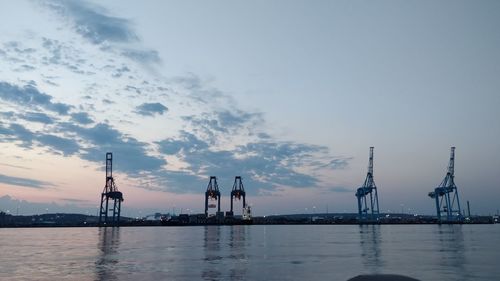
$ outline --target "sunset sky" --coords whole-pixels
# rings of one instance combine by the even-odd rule
[[[314,212],[353,212],[357,210],[355,192],[366,176],[369,147],[375,146],[375,175],[382,211],[434,214],[434,201],[427,196],[445,177],[450,146],[456,146],[456,181],[462,202],[470,201],[472,213],[493,214],[500,208],[500,1],[127,1],[0,1],[0,210],[23,214],[63,211],[96,214],[105,179],[105,152],[113,152],[116,185],[124,193],[123,216],[134,216],[160,212],[203,212],[204,192],[210,176],[216,176],[223,195],[222,209],[229,209],[229,194],[235,176],[242,176],[250,204],[257,215]]]

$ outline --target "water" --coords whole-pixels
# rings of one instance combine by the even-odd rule
[[[0,229],[0,280],[323,280],[346,280],[359,274],[376,273],[402,274],[423,280],[500,280],[500,269],[498,262],[500,255],[500,225],[386,225],[380,226],[316,225],[278,225],[254,226],[163,227],[81,228],[46,228]]]

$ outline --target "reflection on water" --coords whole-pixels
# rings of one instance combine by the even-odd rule
[[[131,281],[146,280],[304,280],[346,280],[359,274],[376,273],[404,274],[424,281],[430,280],[449,281],[482,281],[499,280],[500,270],[497,264],[500,257],[500,244],[496,242],[500,236],[500,225],[412,225],[397,225],[337,226],[333,225],[281,226],[252,226],[163,227],[81,228],[0,229],[0,270],[0,280],[16,281],[27,280],[76,280],[80,281],[109,280]]]
[[[381,240],[380,225],[359,225],[359,231],[360,235],[359,240],[361,246],[361,250],[362,264],[370,269],[374,273],[381,273],[380,270],[384,266],[383,262],[381,258],[381,251],[380,247],[382,242]]]
[[[439,250],[440,256],[438,261],[441,268],[446,268],[453,269],[449,272],[446,273],[452,276],[456,276],[456,280],[469,280],[467,270],[465,266],[466,262],[465,257],[465,246],[462,225],[439,225],[437,233],[439,244]]]
[[[118,250],[120,245],[120,227],[102,227],[98,229],[98,238],[99,236],[98,244],[99,254],[95,264],[96,280],[102,281],[111,280],[111,281],[118,280],[117,275],[115,271],[116,266],[119,261],[119,254]]]
[[[247,257],[246,240],[246,232],[248,231],[248,227],[242,226],[232,226],[230,230],[229,244],[230,256],[234,263],[230,271],[229,275],[231,280],[244,280],[247,272],[248,261]]]
[[[247,233],[249,229],[247,226],[206,226],[204,230],[204,262],[201,274],[202,279],[207,280],[223,280],[229,278],[229,280],[242,280],[247,279],[248,255],[246,247]]]
[[[203,280],[217,280],[221,277],[221,273],[217,265],[217,261],[221,260],[222,258],[220,251],[220,226],[206,226],[204,230],[204,247],[205,259],[204,268],[201,276]]]

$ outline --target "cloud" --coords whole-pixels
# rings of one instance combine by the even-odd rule
[[[34,68],[33,66],[24,64],[25,65],[21,65],[16,69],[14,70],[17,72],[30,71],[35,70],[35,66]]]
[[[50,52],[50,57],[43,57],[45,63],[59,64],[60,63],[62,59],[62,55],[61,55],[63,47],[61,43],[57,40],[54,40],[43,37],[42,40],[43,41],[42,46]]]
[[[122,171],[127,173],[131,176],[137,176],[142,173],[151,173],[160,170],[167,162],[162,158],[148,155],[147,150],[150,144],[141,142],[134,138],[125,135],[116,129],[105,123],[99,123],[92,127],[88,128],[68,123],[60,124],[59,130],[73,135],[90,146],[90,147],[81,148],[80,156],[84,159],[99,163],[103,162],[106,152],[113,152],[114,156],[117,160],[116,166],[116,170]]]
[[[46,84],[57,87],[60,85],[58,84],[57,83],[52,81],[53,80],[46,79],[44,80],[43,80]]]
[[[225,135],[229,135],[233,136],[238,135],[250,135],[259,126],[264,122],[260,113],[251,113],[235,109],[234,111],[223,110],[210,113],[204,113],[199,115],[183,116],[182,120],[187,121],[191,126],[194,132],[206,136],[211,142],[213,144],[220,138],[218,133],[222,133]]]
[[[4,135],[1,137],[5,140],[7,140],[11,141],[18,140],[22,142],[21,146],[25,148],[31,148],[35,139],[35,134],[29,130],[28,130],[23,126],[19,124],[9,124],[11,125],[7,128],[3,127],[0,127],[0,135]]]
[[[221,101],[228,102],[226,101],[232,102],[233,101],[232,97],[224,93],[216,88],[210,87],[208,82],[202,80],[199,76],[192,73],[187,74],[182,76],[178,76],[170,79],[173,84],[180,86],[186,90],[186,97],[190,98],[194,100],[203,104],[215,104]]]
[[[210,115],[205,113],[200,117],[194,115],[188,116],[184,116],[183,115],[182,120],[189,122],[193,127],[194,131],[201,131],[207,134],[207,135],[214,136],[214,131],[224,133],[228,133],[228,128],[225,128],[221,126],[220,121],[211,117],[210,116]]]
[[[46,124],[50,124],[54,123],[54,119],[48,115],[44,113],[40,112],[28,112],[23,115],[20,115],[21,118],[28,121],[32,122],[36,122]]]
[[[193,125],[198,126],[207,126],[213,125],[212,129],[217,130],[223,131],[227,131],[230,129],[237,129],[241,128],[246,125],[253,123],[259,123],[262,121],[261,114],[257,113],[251,113],[240,110],[228,111],[230,110],[225,110],[221,111],[217,111],[212,114],[213,116],[211,119],[208,114],[204,114],[201,118],[199,118],[192,116],[184,119],[191,121]],[[202,120],[208,120],[209,122],[205,122]]]
[[[53,128],[47,128],[53,132],[34,132],[17,123],[5,124],[0,124],[0,141],[20,141],[23,148],[31,148],[35,146],[48,148],[52,153],[61,154],[65,156],[76,155],[87,160],[101,163],[105,153],[109,151],[114,152],[117,158],[122,160],[117,169],[128,173],[133,176],[143,172],[147,173],[158,170],[166,163],[164,159],[148,155],[147,150],[150,144],[141,142],[134,138],[125,135],[116,129],[105,123],[99,123],[89,128],[80,126],[94,123],[87,112],[72,112],[71,117],[72,123],[64,122],[60,123],[55,119],[42,112],[30,112],[21,116],[25,120],[33,122],[42,122],[54,124]],[[0,99],[13,103],[20,106],[39,110],[46,109],[59,113],[67,113],[73,107],[65,104],[51,102],[53,97],[37,90],[34,83],[21,87],[0,81]],[[168,110],[162,104],[144,104],[138,108],[144,114],[160,114]]]
[[[13,111],[9,111],[7,112],[0,112],[0,116],[4,117],[2,118],[10,119],[14,118],[16,115]]]
[[[337,170],[345,169],[349,165],[349,161],[352,160],[352,157],[341,157],[331,160],[331,161],[322,167],[326,168],[329,168]]]
[[[183,116],[182,120],[188,122],[190,131],[184,130],[180,131],[178,137],[165,139],[156,143],[159,148],[159,152],[176,158],[182,163],[180,171],[172,171],[172,166],[167,165],[165,180],[170,191],[181,192],[190,192],[200,190],[198,185],[192,186],[193,182],[199,183],[200,179],[213,175],[229,180],[238,175],[244,177],[248,185],[255,187],[250,193],[261,194],[262,190],[275,190],[283,186],[299,188],[322,187],[326,186],[320,179],[319,173],[329,170],[346,168],[351,158],[329,156],[328,147],[285,141],[274,140],[268,133],[254,133],[264,124],[263,114],[248,112],[236,108],[232,110],[223,109],[197,115]],[[202,87],[201,82],[193,77],[192,88]],[[236,139],[240,144],[230,149]],[[258,137],[250,141],[249,136]]]
[[[257,136],[261,139],[271,139],[271,136],[269,134],[265,133],[258,133]]]
[[[103,99],[102,102],[103,104],[110,105],[111,105],[116,103],[108,99]]]
[[[4,184],[20,186],[24,187],[37,188],[41,189],[46,188],[49,186],[52,186],[52,184],[45,182],[37,180],[25,178],[8,176],[6,175],[0,174],[0,183],[4,183]]]
[[[181,85],[185,88],[189,90],[199,90],[203,88],[204,84],[200,77],[192,73],[189,73],[183,76],[178,76],[172,79],[173,81],[174,82]]]
[[[80,147],[76,141],[72,139],[68,139],[53,135],[45,134],[36,138],[37,141],[43,146],[49,147],[53,149],[57,152],[62,152],[66,156],[75,154],[79,151]]]
[[[71,114],[72,120],[80,124],[81,124],[85,125],[93,123],[93,121],[90,117],[88,113],[84,112],[76,112],[78,113],[73,113]]]
[[[45,6],[52,10],[65,19],[70,22],[73,30],[88,42],[100,46],[100,50],[114,53],[146,65],[153,63],[160,63],[161,59],[157,50],[143,49],[137,46],[140,40],[133,28],[133,23],[129,20],[124,18],[112,16],[109,11],[101,6],[83,1],[57,0],[50,0],[45,2]],[[124,73],[119,71],[113,74],[113,77],[119,77]]]
[[[60,114],[61,115],[68,115],[68,112],[73,106],[61,103],[52,103],[47,107],[50,111],[51,110]]]
[[[208,144],[203,141],[198,139],[195,135],[185,131],[180,131],[180,139],[167,139],[156,143],[160,146],[160,152],[169,155],[173,155],[179,153],[182,149],[188,153],[192,153],[190,152],[205,150],[209,148]]]
[[[125,88],[125,90],[131,92],[135,92],[137,94],[141,94],[141,89],[140,89],[137,87],[129,85],[128,84]]]
[[[73,27],[76,32],[93,44],[100,44],[107,41],[116,42],[131,42],[138,41],[138,38],[131,28],[131,23],[126,19],[110,16],[106,10],[101,7],[82,1],[67,1],[63,0],[57,1],[56,0],[46,2],[47,6],[73,22]]]
[[[154,50],[149,50],[129,49],[126,49],[122,50],[121,54],[133,60],[143,63],[157,63],[161,62],[161,59],[158,52]]]
[[[14,41],[8,41],[10,42],[6,42],[2,45],[6,48],[4,49],[15,52],[19,54],[31,54],[36,52],[36,49],[32,48],[23,48],[20,42]]]
[[[95,73],[83,70],[83,66],[87,61],[87,57],[82,54],[83,50],[74,44],[58,41],[60,40],[42,37],[43,52],[40,52],[40,60],[42,64],[41,68],[50,65],[56,65],[64,67],[68,70],[76,74],[80,74],[91,75]],[[60,86],[52,80],[56,77],[48,78],[43,80],[48,84],[54,86]],[[95,67],[91,64],[86,67]]]
[[[22,87],[5,82],[0,82],[0,99],[5,101],[24,106],[34,108],[43,108],[57,113],[61,115],[67,115],[69,111],[73,106],[67,104],[61,103],[56,103],[52,101],[52,96],[41,92],[34,86],[36,86],[35,82],[27,84]]]
[[[217,112],[217,118],[219,121],[222,127],[231,128],[236,127],[240,127],[244,124],[256,119],[260,119],[261,115],[258,113],[251,113],[236,109],[236,110],[232,111],[226,110]]]
[[[94,126],[90,128],[86,128],[76,125],[66,123],[62,125],[63,130],[70,132],[76,133],[77,136],[86,140],[93,144],[98,145],[109,145],[117,142],[121,137],[121,133],[107,124],[103,123],[99,123]]]
[[[183,131],[179,138],[166,139],[157,143],[160,152],[169,155],[175,155],[189,166],[180,172],[176,172],[173,178],[169,173],[166,181],[170,183],[169,187],[177,191],[187,192],[200,190],[198,186],[194,186],[189,182],[198,182],[201,177],[214,175],[229,180],[236,176],[243,176],[251,187],[255,187],[250,193],[256,193],[258,189],[270,190],[282,186],[299,187],[304,188],[318,186],[319,180],[316,176],[302,172],[298,172],[298,168],[312,164],[315,158],[312,154],[323,153],[327,151],[325,147],[287,142],[276,142],[271,141],[250,143],[238,146],[231,150],[214,150],[209,144],[190,133]]]
[[[214,174],[220,178],[222,186],[229,188],[235,175],[243,176],[250,193],[256,194],[263,190],[275,190],[283,186],[306,188],[321,186],[321,182],[314,168],[319,167],[333,169],[345,167],[349,159],[327,159],[328,150],[324,147],[277,140],[258,129],[264,122],[262,114],[238,109],[231,97],[192,74],[160,82],[141,78],[134,68],[135,64],[127,59],[148,63],[160,61],[157,51],[137,49],[135,44],[138,40],[128,20],[113,17],[98,7],[82,2],[48,1],[56,6],[55,10],[69,19],[73,29],[86,40],[99,46],[91,49],[97,52],[106,52],[111,58],[101,66],[91,60],[97,56],[88,56],[89,63],[96,72],[106,71],[105,77],[121,78],[113,89],[111,85],[108,94],[99,98],[106,107],[113,106],[119,87],[127,89],[126,96],[135,95],[140,101],[135,109],[136,113],[143,116],[155,116],[169,112],[169,108],[160,103],[141,103],[152,97],[147,95],[160,89],[166,89],[176,94],[187,94],[180,97],[182,104],[188,104],[197,112],[196,105],[215,110],[182,117],[184,130],[175,137],[162,140],[152,145],[127,134],[107,122],[100,122],[84,112],[75,112],[75,107],[62,103],[56,103],[51,96],[37,90],[35,82],[20,86],[0,82],[0,99],[30,109],[30,113],[22,116],[25,121],[52,124],[44,127],[42,132],[30,131],[28,125],[14,124],[5,127],[0,123],[0,140],[19,140],[24,147],[46,147],[50,152],[66,156],[73,155],[103,165],[106,152],[114,152],[115,170],[126,173],[129,177],[141,180],[146,178],[155,183],[153,189],[179,192],[198,192],[203,189],[209,176]],[[68,42],[44,38],[43,42],[46,59],[39,60],[43,63],[66,66],[63,70],[81,74],[77,56],[71,56],[76,51]],[[176,168],[164,159],[176,158],[185,165]],[[93,96],[102,88],[107,88],[98,84],[91,92]],[[66,116],[50,119],[54,112]]]
[[[64,137],[52,134],[36,133],[27,129],[22,125],[13,123],[6,127],[0,123],[0,141],[21,141],[21,147],[32,149],[34,146],[48,148],[52,153],[59,154],[66,156],[77,155],[81,158],[90,161],[98,163],[102,163],[106,152],[113,152],[117,161],[116,170],[127,173],[129,176],[134,177],[144,173],[149,174],[159,171],[166,162],[163,158],[148,155],[147,149],[150,144],[141,142],[134,138],[125,135],[119,131],[104,123],[99,123],[92,127],[88,128],[69,123],[57,123],[56,127],[59,134],[64,134]]]
[[[47,124],[54,124],[58,125],[57,119],[41,111],[45,109],[51,110],[62,115],[67,115],[69,110],[75,107],[61,103],[54,103],[51,96],[37,90],[34,82],[21,87],[4,82],[0,82],[0,99],[9,102],[13,103],[21,107],[29,108],[37,110],[18,114],[8,112],[2,114],[16,116],[26,121]],[[35,146],[49,148],[52,153],[67,155],[77,154],[80,148],[79,143],[73,138],[67,138],[49,133],[31,131],[21,124],[10,122],[9,126],[0,123],[0,140],[5,141],[21,141],[21,147],[32,149]],[[87,124],[92,121],[87,113],[79,112],[71,114],[73,120],[79,123]],[[46,129],[52,130],[50,127]]]
[[[77,153],[80,147],[76,141],[72,139],[68,139],[53,135],[40,133],[35,133],[27,129],[23,126],[19,124],[13,123],[7,128],[0,126],[0,140],[14,141],[17,140],[22,142],[21,146],[25,148],[31,148],[35,145],[52,149],[52,152],[61,152],[64,156],[71,155]]]
[[[104,123],[99,123],[92,127],[88,128],[73,124],[67,123],[58,123],[57,128],[60,134],[65,134],[65,137],[49,134],[35,133],[18,124],[10,124],[9,128],[0,124],[0,141],[21,141],[21,146],[30,149],[36,146],[49,148],[52,153],[65,155],[63,156],[77,155],[83,159],[98,163],[102,163],[106,152],[113,152],[117,161],[116,170],[124,172],[133,177],[143,173],[153,173],[160,170],[167,162],[162,158],[148,155],[147,150],[149,143],[140,142],[134,138],[125,135],[119,131]]]
[[[32,65],[28,64],[28,61],[31,61],[33,57],[32,54],[36,52],[36,49],[32,48],[24,48],[20,42],[14,41],[11,41],[3,43],[4,50],[0,49],[0,56],[2,57],[2,61],[11,62],[17,64],[17,68],[11,70],[20,72],[21,71],[30,71],[36,69]]]
[[[156,114],[162,115],[164,113],[168,111],[168,108],[160,103],[144,103],[136,107],[136,111],[135,112],[140,115],[147,116],[153,116]]]
[[[112,77],[117,78],[121,77],[124,73],[130,72],[130,70],[127,66],[123,66],[119,68],[117,68],[115,69],[113,75],[112,73]]]
[[[161,191],[165,191],[182,194],[186,193],[190,193],[203,192],[206,187],[206,182],[209,179],[202,176],[193,174],[188,171],[186,171],[158,170],[160,171],[155,172],[153,176],[149,178],[137,187],[145,188],[150,190]]]

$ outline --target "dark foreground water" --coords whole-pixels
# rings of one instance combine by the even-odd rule
[[[0,280],[323,280],[346,280],[359,274],[374,273],[402,274],[423,280],[500,280],[500,225],[399,225],[365,226],[331,225],[267,226],[154,227],[90,228],[48,228],[0,229]]]

